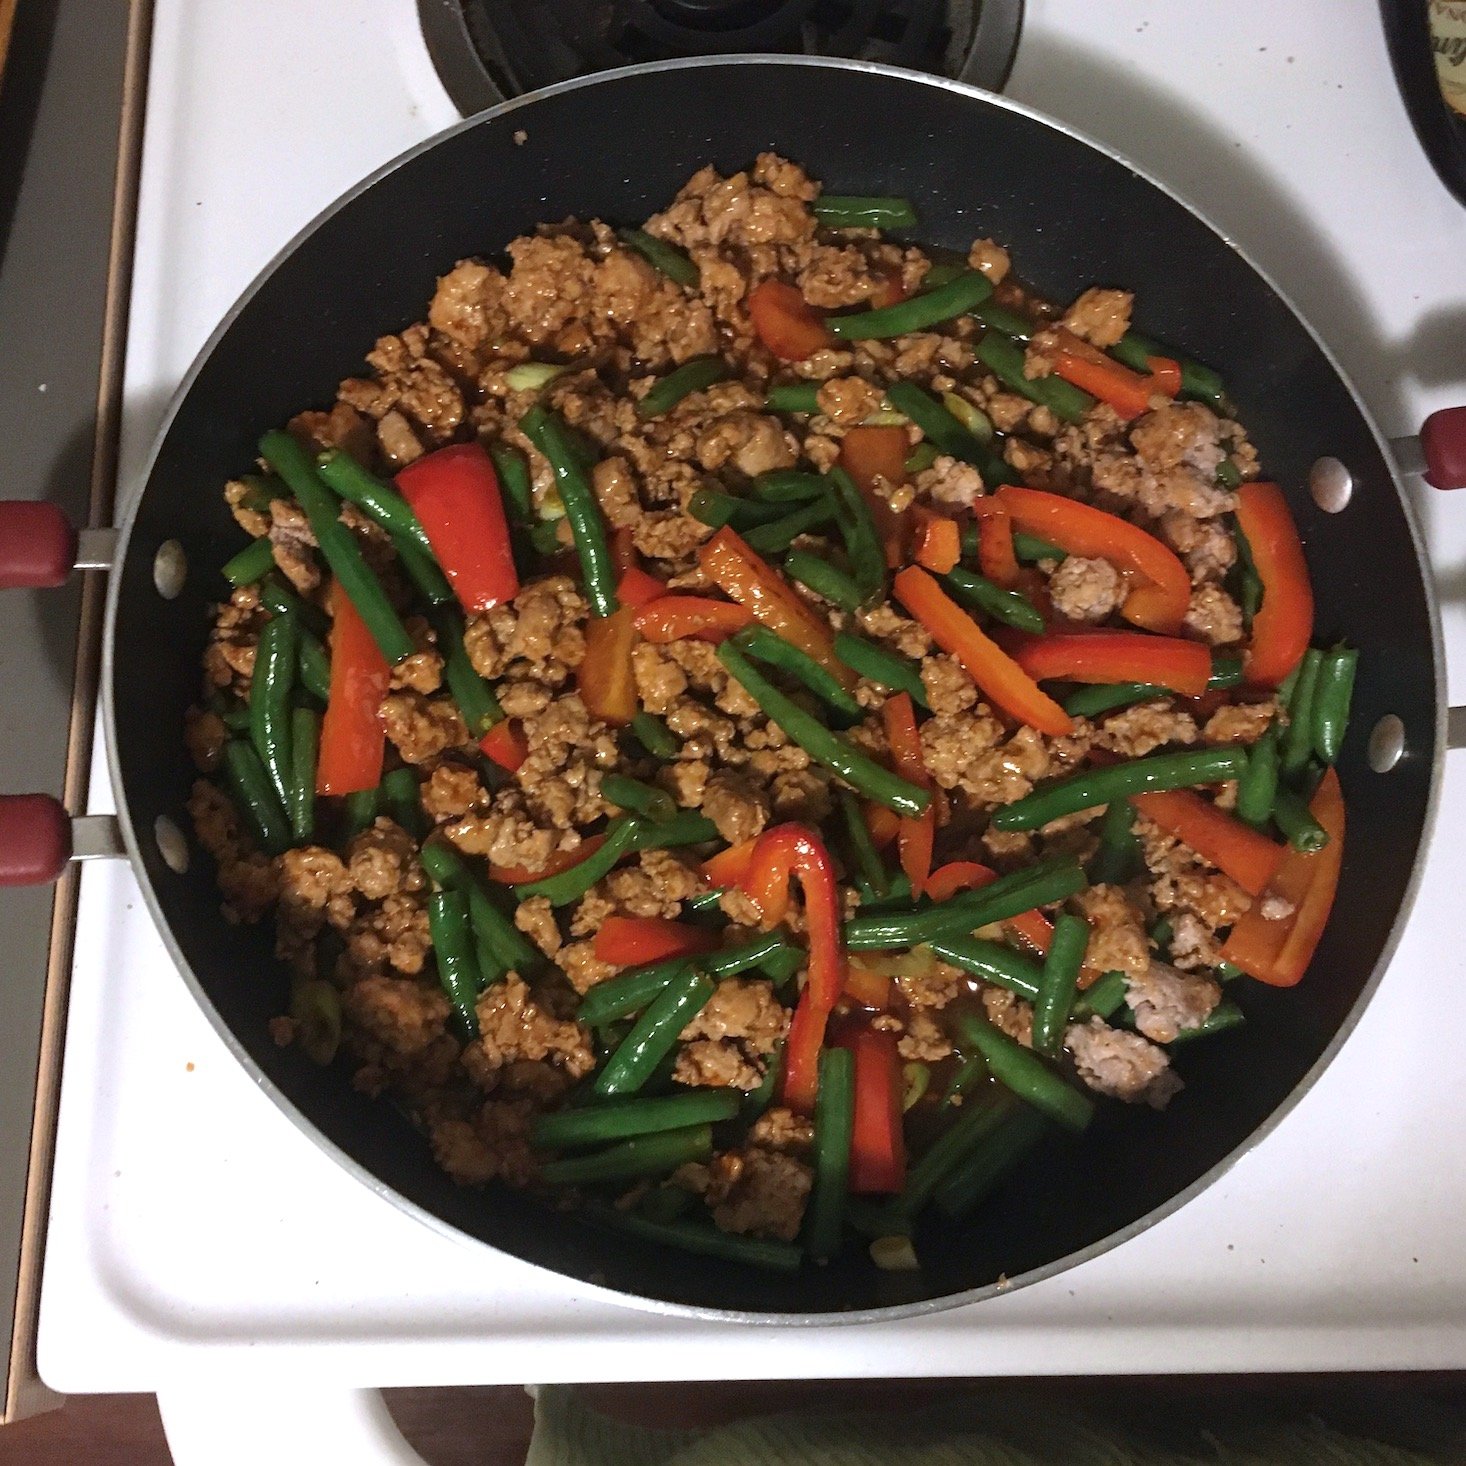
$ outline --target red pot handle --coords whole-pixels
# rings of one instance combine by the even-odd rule
[[[78,548],[77,531],[63,512],[54,504],[32,501],[0,501],[0,588],[50,588],[63,584],[74,569]]]
[[[1439,490],[1466,488],[1466,405],[1433,412],[1423,423],[1420,434],[1420,444],[1426,462],[1425,481]]]
[[[40,794],[0,796],[0,887],[48,884],[58,879],[72,856],[71,821],[63,805],[53,797]]]

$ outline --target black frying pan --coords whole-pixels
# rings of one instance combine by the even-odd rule
[[[1110,154],[1008,101],[926,76],[782,57],[685,63],[612,73],[557,88],[471,119],[391,165],[321,216],[254,284],[208,344],[175,400],[125,534],[108,601],[104,686],[110,759],[125,838],[153,913],[188,984],[243,1065],[338,1161],[428,1221],[633,1300],[760,1319],[908,1313],[970,1301],[1051,1274],[1133,1235],[1197,1191],[1289,1109],[1346,1037],[1383,969],[1408,907],[1432,811],[1444,735],[1439,627],[1418,538],[1380,437],[1319,340],[1253,266],[1181,202]],[[1179,1061],[1188,1087],[1164,1114],[1107,1106],[1083,1140],[1053,1139],[969,1225],[926,1224],[920,1273],[882,1274],[859,1257],[785,1278],[683,1256],[611,1235],[508,1192],[458,1189],[433,1163],[423,1140],[393,1108],[355,1094],[339,1068],[323,1071],[270,1041],[265,1022],[284,1007],[288,975],[272,956],[270,928],[225,926],[209,861],[200,857],[180,876],[164,861],[154,831],[160,816],[188,828],[183,806],[193,775],[181,738],[222,564],[239,542],[218,487],[253,461],[258,434],[307,406],[326,404],[375,338],[420,317],[438,276],[464,255],[493,254],[537,223],[571,214],[638,223],[705,162],[731,172],[767,148],[788,155],[837,192],[905,194],[918,204],[924,240],[957,249],[986,234],[1007,243],[1027,280],[1061,301],[1096,281],[1136,288],[1144,328],[1222,370],[1270,475],[1286,486],[1310,554],[1321,636],[1343,636],[1362,650],[1354,723],[1340,766],[1350,809],[1349,848],[1334,916],[1306,981],[1292,992],[1246,985],[1237,996],[1250,1021],[1241,1036],[1189,1049]],[[1308,492],[1310,465],[1329,454],[1353,473],[1353,497],[1344,512],[1325,514]],[[1387,714],[1402,720],[1405,753],[1388,773],[1370,768],[1370,733]],[[155,588],[155,557],[168,541],[180,543],[191,572],[174,600]],[[38,812],[34,804],[6,811],[15,825]]]

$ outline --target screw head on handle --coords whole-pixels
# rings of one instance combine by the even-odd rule
[[[42,794],[0,796],[0,887],[47,884],[58,879],[71,857],[72,837],[70,817],[58,799]]]
[[[1435,411],[1423,423],[1420,434],[1420,443],[1426,462],[1425,479],[1433,488],[1444,489],[1466,488],[1466,405]]]
[[[62,585],[74,569],[78,544],[77,532],[65,514],[54,504],[32,501],[0,501],[0,588],[50,588]]]

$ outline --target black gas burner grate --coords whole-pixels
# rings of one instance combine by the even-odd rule
[[[1007,75],[1021,20],[1022,0],[549,0],[418,0],[422,27],[432,58],[453,101],[466,114],[570,77],[630,64],[693,56],[751,52],[840,56],[874,61],[945,75],[997,89]]]

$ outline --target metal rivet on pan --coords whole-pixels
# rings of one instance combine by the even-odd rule
[[[158,593],[165,599],[174,599],[182,592],[187,577],[188,567],[186,554],[180,542],[174,538],[161,543],[156,553],[153,564],[153,580]]]
[[[1405,727],[1398,715],[1388,714],[1380,718],[1371,732],[1368,744],[1368,759],[1371,769],[1378,773],[1388,772],[1396,766],[1405,751]]]
[[[154,822],[154,837],[161,857],[170,870],[179,875],[186,873],[190,863],[190,854],[187,840],[175,822],[168,815],[159,815]]]
[[[1347,467],[1337,458],[1325,456],[1314,461],[1309,474],[1309,485],[1312,496],[1320,508],[1329,513],[1339,513],[1350,503],[1354,485],[1352,475]]]

